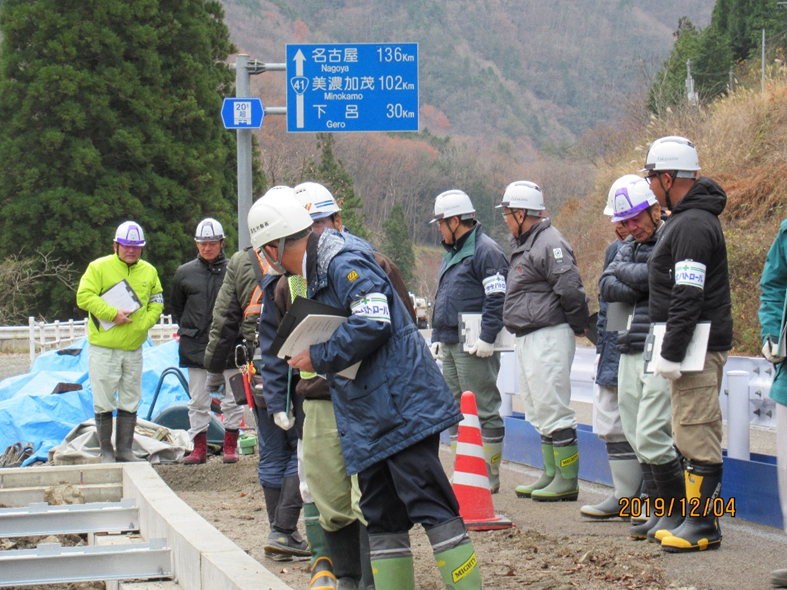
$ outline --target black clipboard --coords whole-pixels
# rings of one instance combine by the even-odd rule
[[[277,330],[277,334],[272,343],[270,349],[271,354],[276,356],[284,343],[295,328],[309,315],[330,315],[344,317],[348,317],[351,315],[350,311],[339,308],[299,296],[296,296],[295,300],[290,308],[284,316]]]

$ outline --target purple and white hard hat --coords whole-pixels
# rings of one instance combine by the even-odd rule
[[[146,245],[143,231],[140,225],[133,221],[126,221],[117,228],[114,241],[125,246],[134,246],[141,247]]]
[[[658,202],[654,194],[650,188],[648,181],[644,179],[639,180],[618,188],[615,194],[614,201],[614,213],[611,219],[613,223],[623,221],[634,217]]]

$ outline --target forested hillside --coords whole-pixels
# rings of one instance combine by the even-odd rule
[[[714,0],[664,0],[657,5],[643,0],[560,0],[548,2],[537,0],[401,0],[397,2],[375,0],[223,0],[233,43],[260,61],[284,62],[285,43],[334,42],[418,42],[420,55],[422,125],[436,135],[469,136],[491,139],[500,136],[512,139],[521,151],[533,158],[535,148],[573,142],[581,133],[601,122],[613,121],[624,109],[629,96],[650,84],[652,75],[671,50],[679,17],[686,16],[701,27],[708,23]]]

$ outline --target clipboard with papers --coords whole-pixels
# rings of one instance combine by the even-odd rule
[[[463,312],[459,314],[459,341],[463,343],[463,351],[468,352],[480,337],[482,317],[482,313],[465,313]],[[516,337],[503,327],[498,334],[494,343],[494,348],[495,352],[504,351],[514,351],[516,343]]]
[[[118,310],[133,312],[143,307],[137,295],[127,280],[123,279],[99,296],[106,304]],[[113,321],[99,320],[98,321],[106,332],[116,326]]]
[[[710,322],[700,322],[696,324],[692,338],[689,343],[683,360],[680,364],[680,372],[695,372],[702,371],[704,367],[711,324]],[[666,323],[652,323],[645,343],[644,358],[645,362],[644,373],[653,374],[653,362],[660,353],[666,330]]]
[[[349,311],[297,296],[291,307],[282,319],[275,339],[271,346],[271,352],[281,359],[288,359],[293,357],[314,345],[327,342],[341,325],[346,322],[350,315]],[[359,362],[337,373],[337,375],[354,380],[361,363]]]

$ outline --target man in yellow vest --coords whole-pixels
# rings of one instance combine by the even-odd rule
[[[141,258],[143,248],[146,244],[142,228],[135,221],[126,221],[117,228],[113,245],[114,254],[94,260],[81,278],[77,293],[77,305],[88,313],[89,377],[93,395],[96,426],[100,444],[102,463],[138,461],[132,450],[137,408],[141,400],[142,364],[142,345],[148,337],[148,330],[156,324],[163,309],[162,287],[156,269]],[[112,443],[113,413],[117,409],[117,425],[115,433],[115,449]],[[111,294],[122,292],[124,286],[127,297],[112,299]],[[127,302],[118,307],[112,303],[125,298]]]

